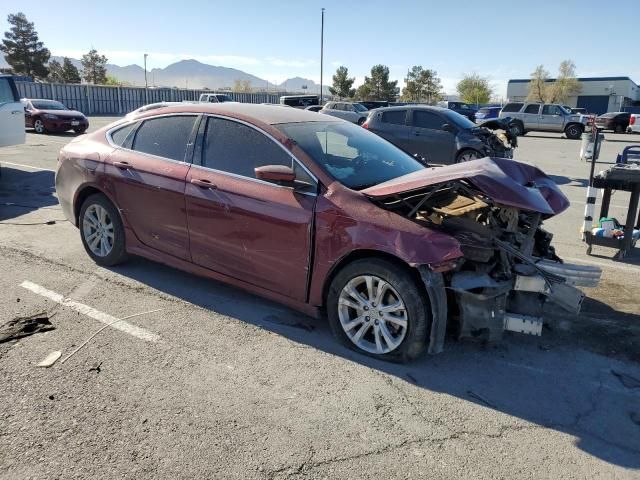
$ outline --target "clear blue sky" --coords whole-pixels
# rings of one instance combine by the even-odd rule
[[[22,11],[34,22],[42,40],[54,55],[80,56],[93,46],[117,65],[142,64],[143,52],[149,53],[149,68],[162,67],[184,58],[194,58],[206,63],[238,68],[274,82],[297,76],[320,81],[320,8],[325,7],[325,57],[324,80],[328,84],[337,65],[346,65],[359,84],[374,64],[381,63],[390,67],[392,79],[402,80],[409,66],[420,65],[437,70],[448,93],[454,93],[456,82],[464,72],[476,72],[490,78],[498,95],[504,95],[508,78],[527,78],[536,65],[543,64],[553,75],[563,58],[575,60],[578,76],[626,75],[640,83],[639,26],[640,0],[618,0],[609,3],[593,0],[483,1],[470,0],[448,1],[406,0],[314,1],[299,0],[222,2],[190,0],[178,1],[155,0],[151,2],[128,0],[65,2],[3,0],[0,12],[0,27],[6,31],[6,14]]]

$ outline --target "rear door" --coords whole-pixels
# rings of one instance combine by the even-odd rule
[[[245,282],[301,301],[305,301],[311,249],[311,229],[316,199],[317,182],[279,142],[249,124],[231,119],[212,116],[208,118],[202,142],[201,155],[196,155],[195,163],[188,175],[186,187],[186,203],[190,235],[190,247],[194,263]],[[311,187],[302,191],[257,179],[254,168],[266,165],[285,165],[295,169],[297,177],[309,183]]]
[[[129,133],[124,141],[123,146],[115,150],[105,162],[105,169],[115,189],[116,202],[128,224],[140,242],[156,250],[186,260],[190,259],[188,234],[184,194],[186,177],[189,170],[198,115],[178,115],[158,116],[143,120],[136,130]],[[118,131],[112,133],[112,139],[121,137],[127,133]]]
[[[373,117],[369,123],[369,129],[397,146],[408,152],[409,146],[409,132],[411,127],[407,123],[407,109],[375,111]]]
[[[13,79],[9,77],[0,77],[0,147],[21,144],[25,143],[25,115],[24,106],[19,100],[19,96]]]
[[[522,113],[521,117],[523,121],[525,130],[537,130],[542,128],[539,121],[540,112],[542,105],[540,104],[530,104],[525,107]]]
[[[423,110],[415,109],[410,111],[410,120],[411,128],[408,141],[410,153],[422,155],[429,163],[444,164],[450,164],[454,162],[455,158],[455,135],[448,131],[443,130],[443,124],[448,123],[446,118],[434,112]]]
[[[565,117],[565,113],[561,110],[559,106],[546,104],[542,108],[539,123],[539,129],[547,131],[562,132],[564,129]]]

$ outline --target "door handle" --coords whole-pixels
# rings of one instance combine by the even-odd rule
[[[213,190],[217,189],[217,186],[208,180],[202,179],[196,179],[194,178],[190,180],[190,183],[204,189],[208,189]]]
[[[113,164],[118,168],[123,170],[127,170],[133,167],[127,162],[123,161],[114,161]]]

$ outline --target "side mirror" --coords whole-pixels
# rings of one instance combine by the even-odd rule
[[[254,170],[257,179],[268,181],[287,186],[293,187],[295,183],[296,175],[291,167],[280,165],[265,165],[267,166],[256,167]]]
[[[442,130],[445,131],[452,133],[454,133],[454,128],[451,124],[447,123],[444,123],[441,127]]]

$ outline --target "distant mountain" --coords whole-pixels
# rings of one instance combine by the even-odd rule
[[[261,89],[267,87],[272,90],[274,85],[266,80],[240,70],[226,67],[209,65],[193,60],[182,60],[162,68],[155,68],[147,71],[147,79],[149,86],[173,87],[201,89],[203,88],[218,89],[226,87],[233,87],[235,80],[249,81],[253,89]],[[137,86],[145,86],[144,68],[137,65],[120,66],[113,64],[107,64],[107,74],[116,78],[122,82]],[[293,77],[276,86],[279,90],[294,93],[319,93],[319,85],[312,80],[299,77]],[[80,60],[71,58],[71,63],[81,71],[82,67]],[[0,68],[6,68],[9,66],[0,54]],[[62,64],[63,56],[52,56],[50,60],[56,60]],[[325,95],[329,95],[328,86],[324,85],[323,88]]]
[[[299,77],[295,77],[287,80],[277,86],[282,90],[289,92],[294,92],[307,93],[311,94],[320,92],[320,86],[312,80]],[[323,90],[325,95],[329,95],[329,92],[327,84],[323,84]]]

